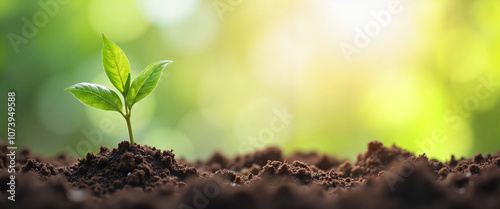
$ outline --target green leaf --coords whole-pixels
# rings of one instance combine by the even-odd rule
[[[130,84],[130,64],[126,56],[122,50],[116,44],[111,41],[103,34],[102,35],[104,44],[103,45],[102,55],[103,59],[103,65],[106,73],[112,84],[124,95],[126,95]]]
[[[126,105],[130,108],[136,103],[143,99],[151,93],[157,85],[163,71],[164,67],[173,61],[166,60],[164,61],[160,61],[152,64],[142,71],[132,83],[129,90],[127,94],[127,98]]]
[[[108,88],[104,86],[88,83],[80,83],[70,86],[64,90],[71,93],[79,100],[83,103],[92,107],[104,110],[117,111],[123,114],[122,111],[122,102],[119,97],[115,92]]]

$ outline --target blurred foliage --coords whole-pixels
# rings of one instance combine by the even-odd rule
[[[348,63],[339,47],[341,43],[353,43],[357,28],[363,30],[367,24],[376,20],[372,14],[387,9],[388,1],[307,1],[143,0],[100,0],[78,1],[35,0],[31,1],[1,0],[0,5],[0,95],[6,100],[8,90],[17,92],[17,144],[31,146],[35,151],[50,155],[62,152],[82,155],[88,151],[97,151],[100,145],[116,147],[118,142],[127,140],[126,126],[117,113],[99,111],[82,105],[62,90],[75,82],[93,82],[109,86],[101,64],[102,32],[121,47],[130,59],[133,78],[149,63],[164,59],[174,60],[162,78],[155,94],[150,96],[148,103],[138,104],[133,120],[137,143],[175,150],[177,155],[192,160],[205,158],[217,149],[229,155],[275,145],[281,146],[286,152],[314,150],[352,159],[365,150],[367,141],[378,140],[388,145],[395,144],[412,151],[445,160],[452,154],[469,157],[478,152],[495,152],[499,150],[500,85],[484,86],[488,80],[500,83],[500,1],[489,0],[401,1],[401,12],[390,17],[390,21]],[[22,36],[27,22],[38,21],[36,34],[19,44],[17,53],[8,35],[13,33]],[[282,120],[284,108],[293,118]],[[6,120],[1,119],[0,126],[6,127]],[[5,103],[0,112],[6,115]],[[3,129],[0,139],[6,139]]]

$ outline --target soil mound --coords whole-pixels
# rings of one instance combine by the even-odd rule
[[[494,208],[500,208],[500,154],[477,154],[471,159],[456,159],[453,155],[449,162],[430,160],[424,154],[417,156],[395,146],[385,147],[379,142],[369,142],[366,152],[358,155],[356,162],[343,161],[332,157],[315,153],[297,153],[290,156],[284,156],[279,148],[273,147],[250,154],[229,158],[217,152],[206,161],[199,161],[188,165],[181,159],[176,159],[172,150],[161,150],[151,147],[123,142],[111,150],[102,146],[99,153],[88,153],[85,158],[75,159],[62,154],[55,158],[46,158],[35,154],[26,148],[17,153],[16,176],[16,202],[8,201],[8,185],[10,174],[7,170],[8,161],[6,144],[0,144],[0,204],[1,208],[147,208],[327,208]]]
[[[169,183],[177,186],[181,185],[181,181],[191,176],[198,176],[198,172],[196,168],[188,166],[177,161],[172,151],[163,151],[148,146],[132,145],[128,142],[124,141],[119,144],[118,148],[111,150],[105,147],[101,147],[100,152],[96,154],[92,153],[88,153],[85,158],[79,160],[78,163],[64,169],[64,174],[69,182],[75,187],[80,188],[90,188],[94,195],[108,194],[127,187],[138,187],[150,192],[155,187]]]

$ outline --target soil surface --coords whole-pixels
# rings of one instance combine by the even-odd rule
[[[32,153],[27,147],[17,152],[16,177],[16,202],[7,200],[10,175],[7,171],[7,144],[0,144],[0,208],[39,208],[56,209],[60,208],[105,209],[145,209],[168,208],[191,209],[210,208],[257,208],[261,209],[274,208],[293,209],[304,208],[439,208],[462,209],[470,208],[493,209],[500,209],[500,152],[494,155],[476,155],[471,159],[456,159],[453,155],[449,163],[430,160],[424,155],[418,156],[394,146],[385,148],[380,142],[374,141],[369,143],[366,152],[358,155],[356,162],[343,161],[329,156],[315,153],[299,153],[289,156],[284,156],[279,148],[273,147],[247,155],[228,158],[220,153],[216,153],[206,161],[187,163],[181,159],[176,159],[172,150],[161,150],[151,147],[123,142],[115,149],[101,148],[99,153],[88,153],[85,158],[79,159],[69,157],[63,154],[53,158],[48,158]]]

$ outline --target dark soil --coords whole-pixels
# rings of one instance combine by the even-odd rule
[[[464,208],[500,209],[500,153],[483,155],[478,154],[472,159],[453,159],[445,163],[429,159],[424,155],[418,156],[394,146],[386,147],[377,141],[368,143],[368,149],[365,153],[358,155],[356,162],[343,161],[324,155],[313,153],[299,153],[289,156],[284,156],[279,148],[270,148],[247,155],[228,158],[220,153],[215,153],[209,160],[186,164],[182,159],[176,159],[172,150],[164,151],[148,146],[132,145],[127,142],[120,143],[118,148],[111,150],[102,146],[98,154],[88,153],[85,158],[77,159],[62,155],[55,158],[47,158],[34,154],[28,149],[21,150],[17,155],[16,202],[8,201],[7,184],[10,175],[7,171],[6,144],[0,144],[0,208],[69,208],[110,209],[197,208],[281,208],[285,209],[302,208]]]

